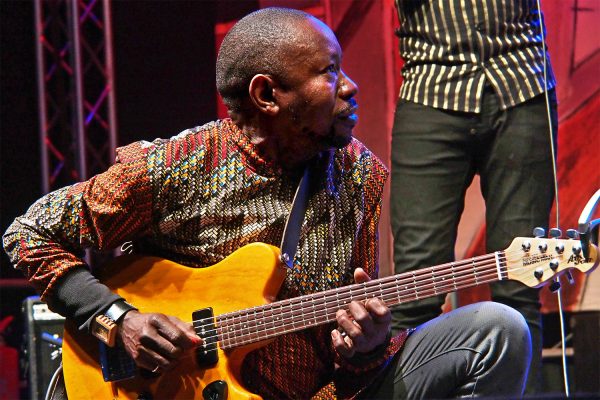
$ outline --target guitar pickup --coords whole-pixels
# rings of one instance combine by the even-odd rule
[[[193,323],[194,328],[197,335],[202,338],[204,344],[196,349],[196,360],[199,367],[204,368],[208,368],[217,364],[218,360],[218,336],[212,308],[208,307],[203,309],[197,310],[192,313]]]

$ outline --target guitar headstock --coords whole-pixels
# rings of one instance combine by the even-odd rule
[[[586,259],[583,254],[580,240],[551,238],[540,238],[516,237],[505,251],[508,280],[516,280],[530,287],[539,287],[550,281],[569,270],[576,269],[582,272],[588,272],[594,269],[598,264],[598,247],[592,244],[589,245],[589,253]]]

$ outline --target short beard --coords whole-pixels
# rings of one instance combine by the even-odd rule
[[[352,140],[352,135],[348,136],[338,135],[336,133],[335,120],[326,135],[319,135],[312,131],[308,132],[309,136],[322,145],[326,146],[328,148],[341,149],[347,146]],[[291,118],[294,123],[301,124],[301,119],[295,109],[295,105],[289,105],[288,108]]]
[[[326,138],[327,142],[333,148],[337,149],[341,149],[345,147],[352,142],[352,135],[347,136],[341,135],[336,134],[336,128],[334,122],[334,126],[332,126],[329,133]]]

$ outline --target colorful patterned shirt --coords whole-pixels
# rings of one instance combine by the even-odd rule
[[[85,262],[78,256],[83,248],[110,249],[132,240],[136,252],[163,257],[191,267],[205,267],[215,264],[243,245],[256,241],[279,245],[298,181],[288,177],[269,160],[260,156],[248,138],[228,119],[187,130],[168,140],[140,141],[117,150],[117,164],[88,181],[63,188],[47,195],[34,204],[24,216],[17,218],[4,237],[5,248],[15,266],[24,272],[46,300],[51,298],[55,287],[70,270],[80,268]],[[313,183],[315,190],[309,199],[296,256],[279,296],[283,299],[353,284],[353,271],[360,266],[372,277],[377,277],[378,238],[377,229],[383,186],[388,173],[382,163],[357,140],[353,140],[347,147],[322,156],[313,167],[321,172]],[[333,379],[335,363],[348,370],[344,377],[382,366],[399,348],[406,335],[393,339],[385,354],[365,365],[357,366],[338,356],[331,345],[331,325],[281,336],[268,346],[250,353],[244,362],[243,375],[247,388],[267,398],[308,398]]]

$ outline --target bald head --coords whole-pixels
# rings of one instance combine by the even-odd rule
[[[248,96],[249,83],[256,74],[270,74],[284,85],[286,68],[283,55],[289,47],[297,43],[302,36],[302,29],[298,29],[310,19],[317,21],[313,16],[302,11],[282,8],[265,8],[249,14],[236,23],[225,37],[221,45],[217,59],[216,68],[216,76],[217,90],[230,110],[237,113],[241,112],[243,102]]]

